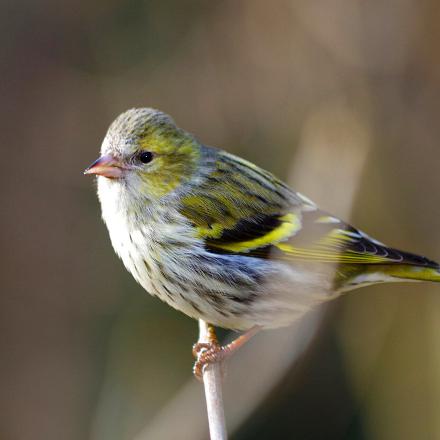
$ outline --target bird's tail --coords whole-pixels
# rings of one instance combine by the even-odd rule
[[[384,269],[384,273],[388,276],[398,280],[428,281],[435,282],[440,282],[440,267],[427,267],[408,265],[402,265],[389,265]]]
[[[346,292],[360,287],[378,283],[409,281],[421,281],[440,282],[440,267],[433,262],[429,262],[433,265],[428,267],[424,266],[407,264],[375,264],[353,267],[355,266],[345,267],[344,271],[345,277],[339,280],[335,287],[338,292]]]
[[[421,281],[440,282],[440,264],[433,260],[419,255],[390,248],[383,248],[389,255],[397,255],[400,257],[400,261],[391,262],[386,264],[380,263],[377,266],[372,264],[367,272],[371,273],[376,273],[381,272],[386,279],[383,281]]]

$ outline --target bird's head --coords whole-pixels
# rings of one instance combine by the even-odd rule
[[[169,116],[159,111],[149,108],[140,108],[129,110],[117,117],[110,127],[106,135],[101,148],[101,156],[85,170],[85,174],[94,174],[99,176],[99,184],[105,187],[105,191],[113,189],[119,192],[121,196],[129,196],[138,200],[154,202],[172,192],[186,181],[190,180],[198,165],[200,154],[200,145],[190,134],[178,128]]]

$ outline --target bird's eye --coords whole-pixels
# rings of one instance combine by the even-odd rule
[[[153,153],[148,151],[144,151],[140,153],[139,152],[138,158],[141,163],[146,164],[152,161],[153,159]]]

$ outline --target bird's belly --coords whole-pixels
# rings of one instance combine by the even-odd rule
[[[330,283],[326,277],[320,276],[314,271],[308,273],[302,268],[297,270],[293,267],[271,261],[251,258],[231,258],[198,253],[197,249],[180,253],[157,247],[153,249],[145,244],[141,249],[135,245],[126,247],[120,254],[127,268],[138,282],[151,294],[158,297],[176,309],[196,319],[202,319],[215,325],[236,330],[244,330],[257,325],[268,328],[287,325],[330,297],[329,291]]]

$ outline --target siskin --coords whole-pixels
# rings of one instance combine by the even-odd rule
[[[299,318],[312,308],[349,290],[376,283],[413,280],[440,281],[440,265],[424,257],[390,248],[335,217],[321,210],[309,199],[294,191],[270,173],[245,160],[221,150],[203,145],[190,134],[176,126],[168,115],[150,108],[127,110],[112,123],[102,144],[100,157],[84,173],[98,175],[98,195],[113,247],[130,273],[148,292],[191,317],[204,320],[212,325],[246,332],[230,344],[221,348],[213,335],[211,344],[195,344],[195,372],[199,377],[205,364],[220,360],[235,350],[260,329],[284,326]]]

